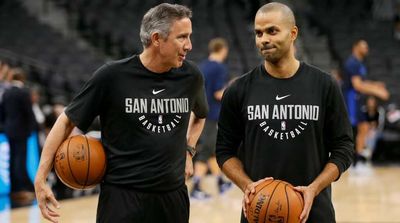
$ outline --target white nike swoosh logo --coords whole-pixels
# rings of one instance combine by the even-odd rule
[[[159,93],[160,93],[166,89],[162,89],[157,91],[154,89],[153,89],[152,93],[155,95]]]
[[[276,98],[277,101],[281,100],[290,96],[290,95],[291,94],[280,97],[277,95]]]

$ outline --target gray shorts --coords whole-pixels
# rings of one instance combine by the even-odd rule
[[[208,159],[214,156],[215,156],[216,141],[217,135],[217,123],[219,122],[212,120],[206,120],[204,128],[202,134],[200,138],[199,146],[197,147],[198,151],[196,156],[196,160],[199,161],[203,162],[207,162]]]

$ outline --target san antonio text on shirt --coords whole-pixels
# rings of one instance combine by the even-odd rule
[[[178,114],[188,113],[190,111],[188,98],[159,98],[155,99],[139,98],[125,98],[125,113],[132,114],[139,114],[138,119],[142,126],[149,131],[156,133],[162,133],[169,132],[173,129],[177,127],[181,122],[182,116]],[[155,122],[153,117],[156,115],[157,117]]]
[[[155,99],[139,98],[125,98],[125,112],[127,113],[150,114],[148,113],[155,114],[168,114],[185,113],[189,113],[189,102],[188,98],[159,98]]]
[[[260,120],[259,126],[268,136],[278,140],[287,140],[295,138],[303,133],[308,124],[308,121],[319,121],[319,106],[315,105],[247,105],[247,118],[249,121]],[[271,120],[280,120],[280,126],[271,126]]]

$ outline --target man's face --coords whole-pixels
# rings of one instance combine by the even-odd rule
[[[227,47],[225,47],[221,49],[222,52],[221,53],[224,61],[227,57],[229,52],[229,48]]]
[[[256,45],[264,59],[269,62],[274,63],[280,61],[283,57],[287,57],[290,49],[297,34],[297,28],[289,24],[287,20],[283,18],[282,13],[278,11],[274,11],[266,13],[260,13],[256,15],[255,22],[255,35]]]
[[[163,58],[163,62],[165,66],[169,66],[173,68],[177,68],[182,66],[183,62],[185,59],[186,55],[192,48],[190,37],[192,33],[192,27],[191,20],[188,18],[178,20],[174,21],[171,27],[170,32],[167,38],[160,40],[160,53]]]
[[[366,57],[368,54],[369,50],[368,43],[365,41],[361,41],[357,44],[359,45],[357,46],[360,53],[363,57]]]

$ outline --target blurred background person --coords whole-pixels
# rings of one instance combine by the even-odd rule
[[[207,99],[209,107],[209,111],[206,120],[205,126],[202,133],[194,166],[193,187],[190,194],[192,198],[199,199],[205,199],[210,198],[210,194],[205,192],[201,187],[201,181],[209,170],[217,179],[218,190],[221,194],[223,193],[232,186],[230,182],[224,180],[223,175],[216,161],[215,152],[217,129],[217,124],[219,116],[221,99],[228,80],[228,70],[224,62],[228,55],[229,49],[227,41],[222,38],[214,38],[209,43],[208,47],[209,53],[209,57],[203,61],[201,63],[199,67],[204,76]]]
[[[34,130],[35,131],[37,132],[39,148],[41,153],[41,148],[43,147],[46,136],[44,131],[45,129],[45,115],[43,112],[41,105],[41,94],[40,87],[38,86],[34,86],[32,87],[31,88],[31,93],[32,109],[35,117],[35,121]]]
[[[378,107],[378,102],[376,98],[373,96],[368,96],[365,107],[366,117],[367,115],[366,120],[368,124],[368,129],[366,137],[365,148],[362,152],[362,156],[366,158],[369,162],[376,147],[376,144],[382,130],[382,122],[385,121],[381,119],[382,115],[384,118],[384,110],[379,105]]]
[[[11,191],[11,200],[25,202],[31,201],[35,198],[33,191],[33,185],[28,176],[26,165],[27,161],[27,147],[28,139],[34,128],[35,118],[33,113],[30,92],[24,85],[26,78],[24,71],[18,68],[13,68],[11,72],[11,80],[10,87],[4,91],[2,102],[1,117],[4,124],[4,131],[8,139],[10,148],[10,169]]]
[[[366,161],[366,158],[362,154],[365,147],[366,138],[368,133],[369,125],[367,121],[367,114],[362,109],[363,105],[365,105],[367,95],[375,96],[383,100],[389,100],[389,94],[383,82],[367,80],[367,69],[363,62],[369,52],[368,43],[362,39],[358,39],[353,43],[352,50],[352,54],[349,56],[344,65],[344,71],[345,79],[347,82],[345,88],[345,97],[348,111],[353,129],[353,133],[355,137],[355,154],[354,165],[356,165],[358,161]]]

